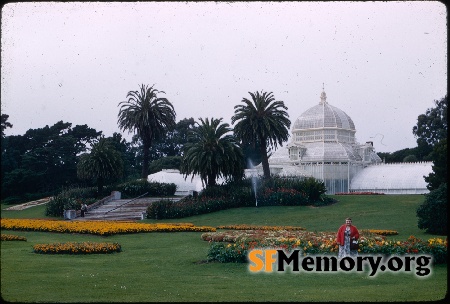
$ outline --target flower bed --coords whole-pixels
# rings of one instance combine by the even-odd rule
[[[33,246],[33,252],[41,254],[104,254],[117,252],[121,252],[121,245],[117,243],[106,243],[84,242],[69,242],[65,243],[38,244]]]
[[[241,230],[289,230],[287,231],[296,230],[305,230],[307,229],[302,227],[288,226],[267,226],[249,225],[242,224],[238,225],[234,225],[220,226],[216,227],[218,229],[222,229]]]
[[[337,254],[338,248],[335,239],[335,232],[322,232],[318,233],[303,231],[272,231],[250,230],[243,230],[241,231],[230,231],[202,234],[202,239],[210,242],[210,247],[208,253],[208,259],[223,262],[247,262],[247,252],[255,248],[274,248],[287,250],[298,249],[302,250],[304,255],[323,254]],[[425,241],[416,238],[412,236],[405,241],[386,240],[384,236],[379,235],[365,231],[361,231],[360,236],[360,246],[359,253],[364,254],[401,255],[410,254],[428,254],[434,256],[434,263],[446,263],[447,259],[447,239],[436,238]]]
[[[238,242],[246,240],[251,241],[256,241],[259,243],[264,244],[267,242],[293,240],[308,240],[314,243],[325,242],[323,241],[334,242],[336,236],[336,232],[323,232],[317,233],[309,231],[299,230],[293,230],[289,231],[285,230],[229,230],[230,231],[216,232],[207,232],[202,234],[201,238],[206,241],[233,242]],[[361,238],[372,238],[381,241],[385,240],[385,236],[378,235],[365,231],[360,233]]]
[[[374,234],[382,235],[386,236],[391,235],[398,235],[398,232],[394,230],[384,230],[372,229],[368,229],[366,230],[361,230],[361,232],[367,231]]]
[[[5,234],[1,234],[1,241],[27,241],[27,239],[25,237],[14,235]]]
[[[82,233],[100,235],[104,236],[116,234],[136,233],[147,232],[197,232],[216,231],[217,228],[205,226],[195,226],[190,223],[185,223],[179,224],[175,223],[155,224],[148,224],[132,222],[93,221],[63,221],[47,220],[25,219],[1,219],[1,228],[9,230],[41,231],[48,232],[71,233]]]

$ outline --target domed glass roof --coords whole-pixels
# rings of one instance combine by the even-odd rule
[[[342,129],[351,130],[355,131],[355,127],[353,122],[351,118],[343,111],[333,106],[329,105],[326,99],[326,95],[323,91],[321,95],[321,100],[319,104],[309,109],[302,114],[295,122],[293,127],[293,131],[298,130],[324,128],[337,128]]]

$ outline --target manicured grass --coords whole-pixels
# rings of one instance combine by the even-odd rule
[[[433,237],[417,227],[416,208],[425,200],[423,195],[356,195],[354,196],[331,196],[339,200],[337,204],[319,208],[306,206],[296,207],[252,207],[231,209],[187,218],[168,220],[145,220],[145,222],[189,222],[199,225],[215,226],[234,224],[273,225],[282,225],[301,226],[310,231],[336,231],[344,223],[346,217],[352,217],[354,225],[360,229],[381,229],[396,230],[400,234],[392,238],[406,239],[411,235],[425,239]]]
[[[421,280],[412,273],[381,273],[371,279],[367,274],[345,273],[332,274],[316,273],[251,274],[245,264],[204,263],[209,245],[200,239],[201,233],[192,232],[172,233],[146,233],[103,237],[88,235],[14,231],[1,231],[26,237],[28,242],[1,242],[1,292],[3,300],[11,302],[109,302],[212,301],[293,301],[297,302],[360,301],[380,302],[393,301],[432,301],[444,298],[447,291],[447,265],[434,265],[432,275]],[[424,239],[433,237],[418,229],[415,209],[424,196],[368,196],[348,197],[338,196],[339,204],[321,208],[295,207],[242,208],[165,222],[191,222],[195,224],[212,226],[238,224],[279,225],[305,226],[310,231],[335,231],[348,215],[359,228],[388,229],[397,230],[401,234],[390,238],[407,239],[411,234]],[[32,245],[38,243],[64,242],[98,241],[117,242],[122,245],[123,252],[104,255],[42,255],[32,253]]]
[[[6,208],[14,206],[14,205],[1,204],[1,218],[36,218],[51,219],[55,219],[55,217],[47,216],[45,215],[46,205],[40,205],[21,210],[20,211],[16,210],[5,210]]]

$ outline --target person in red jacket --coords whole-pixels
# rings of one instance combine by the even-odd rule
[[[359,240],[359,233],[356,227],[352,225],[352,218],[346,218],[345,223],[339,229],[337,233],[336,242],[339,246],[338,258],[342,258],[348,256],[353,256],[357,255],[357,250],[350,250],[350,240]]]

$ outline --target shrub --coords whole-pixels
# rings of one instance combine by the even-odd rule
[[[304,179],[302,185],[302,189],[305,193],[308,199],[311,203],[314,203],[320,201],[322,196],[326,193],[326,189],[325,184],[321,181],[315,179],[315,178],[310,177]]]
[[[154,219],[179,218],[218,211],[231,208],[255,206],[255,196],[250,179],[243,179],[245,180],[231,182],[224,185],[209,187],[200,192],[199,197],[187,197],[177,202],[173,202],[168,200],[162,200],[151,204],[147,210],[147,218]],[[321,185],[324,183],[311,179],[286,179],[278,177],[274,177],[266,180],[261,178],[257,183],[257,190],[258,206],[294,206],[307,205],[322,206],[331,204],[337,202],[335,199],[324,196]],[[319,200],[310,200],[302,189],[312,185],[315,187],[311,192],[313,197],[319,197]]]
[[[199,197],[202,198],[220,198],[225,197],[230,200],[233,201],[232,205],[239,205],[240,207],[247,206],[253,206],[255,201],[255,197],[252,191],[251,186],[251,181],[247,179],[244,180],[231,182],[223,185],[219,185],[205,188],[200,192]]]
[[[147,218],[154,219],[175,218],[177,218],[173,216],[173,201],[169,200],[161,200],[153,202],[151,205],[150,204],[147,208]],[[169,213],[172,217],[167,217]]]
[[[55,216],[62,217],[64,213],[64,210],[75,209],[73,210],[79,209],[79,205],[80,203],[74,198],[69,196],[67,192],[65,191],[64,191],[59,194],[51,198],[47,204],[46,205],[46,215],[49,216]]]
[[[436,189],[425,195],[425,201],[418,207],[416,212],[418,219],[418,227],[421,229],[426,229],[427,233],[442,235],[446,235],[448,232],[447,227],[447,184],[443,183]]]
[[[262,196],[258,197],[258,206],[294,206],[307,205],[308,201],[306,196],[304,192],[300,192],[294,189],[286,188],[280,188],[276,189],[270,188],[265,188]]]
[[[139,196],[147,192],[147,196],[170,196],[175,194],[176,189],[176,185],[173,183],[169,183],[149,182],[145,179],[136,180],[120,184],[115,188],[122,193],[122,198],[131,198]]]
[[[63,192],[65,192],[67,196],[74,198],[81,199],[93,198],[97,197],[97,187],[74,187],[68,189]]]
[[[181,218],[196,215],[214,212],[221,210],[237,207],[239,207],[239,202],[227,199],[223,197],[212,198],[208,197],[200,197],[196,198],[189,196],[177,202],[174,202],[170,200],[162,200],[154,202],[147,208],[147,218],[152,219],[158,219]]]
[[[230,188],[223,185],[217,185],[215,186],[209,186],[204,189],[200,192],[199,197],[211,197],[209,198],[221,197],[227,194],[227,189],[225,188]]]
[[[64,210],[77,210],[81,209],[81,205],[85,202],[88,206],[96,201],[95,197],[97,193],[97,189],[94,187],[87,187],[83,188],[79,187],[75,187],[64,190],[56,196],[52,197],[46,205],[46,215],[50,216],[54,216],[61,217],[64,215]]]
[[[277,176],[273,176],[269,179],[263,179],[261,178],[257,180],[257,189],[258,205],[265,206],[292,205],[325,205],[336,202],[335,200],[325,199],[326,188],[323,182],[311,177],[303,178],[284,178]]]

